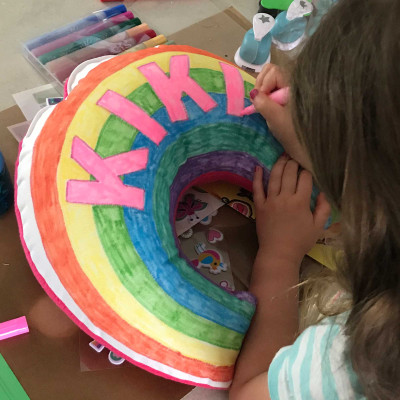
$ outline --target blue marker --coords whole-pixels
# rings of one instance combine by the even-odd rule
[[[85,27],[128,11],[124,5],[117,5],[117,6],[103,10],[97,11],[86,17],[63,27],[42,35],[36,38],[29,41],[25,44],[28,50],[32,50],[32,49],[60,38],[64,36],[85,28]]]

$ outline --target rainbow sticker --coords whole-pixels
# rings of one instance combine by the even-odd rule
[[[264,120],[258,114],[240,117],[240,112],[250,104],[248,97],[255,80],[225,60],[206,52],[186,46],[163,46],[117,57],[101,63],[82,78],[64,102],[44,109],[38,114],[21,146],[16,177],[16,207],[22,242],[34,274],[49,295],[89,335],[121,357],[153,373],[190,384],[219,388],[229,387],[238,353],[254,312],[254,300],[249,293],[232,293],[216,286],[191,267],[178,247],[173,225],[175,210],[182,193],[190,184],[225,179],[250,189],[255,165],[262,165],[267,174],[283,149],[269,133]]]

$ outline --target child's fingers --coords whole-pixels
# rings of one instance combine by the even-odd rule
[[[289,156],[285,155],[280,157],[273,167],[271,171],[269,180],[268,189],[268,196],[277,196],[281,192],[282,178],[283,173],[286,165],[288,161],[288,157]]]
[[[263,171],[261,167],[257,166],[254,174],[253,183],[253,196],[254,202],[256,206],[257,207],[261,206],[264,203],[265,199],[265,195],[263,183]]]
[[[298,179],[296,193],[308,203],[310,202],[311,195],[312,193],[312,187],[313,185],[312,176],[310,172],[306,170],[302,170]]]
[[[259,89],[263,93],[270,94],[273,90],[282,88],[288,86],[288,84],[284,76],[279,67],[272,65],[268,70],[265,75]]]
[[[292,160],[289,160],[286,165],[283,172],[282,178],[281,189],[281,193],[292,194],[296,192],[298,177],[298,173],[299,165],[296,161]]]
[[[259,89],[261,86],[264,79],[264,78],[273,65],[274,64],[268,63],[267,63],[259,74],[256,79],[255,88]]]
[[[321,192],[317,198],[316,206],[313,214],[314,216],[314,223],[317,228],[322,229],[323,229],[329,217],[331,212],[331,208],[330,205],[326,199],[325,195]]]
[[[287,113],[284,107],[271,100],[268,96],[261,92],[259,92],[253,100],[253,104],[255,108],[265,119],[268,124],[271,128],[277,127],[286,126],[288,117]]]

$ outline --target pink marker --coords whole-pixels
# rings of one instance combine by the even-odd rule
[[[23,316],[18,318],[1,323],[0,324],[0,340],[6,339],[9,338],[22,334],[29,332],[29,328],[25,316]]]
[[[283,106],[287,104],[289,99],[289,87],[285,87],[270,93],[269,98],[278,104]],[[250,115],[257,112],[253,104],[241,110],[240,116],[243,116]]]

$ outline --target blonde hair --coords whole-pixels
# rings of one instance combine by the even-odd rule
[[[352,364],[369,399],[400,399],[400,105],[400,23],[400,0],[340,0],[326,16],[299,56],[292,75],[293,120],[300,140],[309,155],[317,183],[331,202],[341,213],[342,235],[344,254],[343,260],[339,263],[337,276],[342,286],[351,296],[351,310],[346,327]]]

